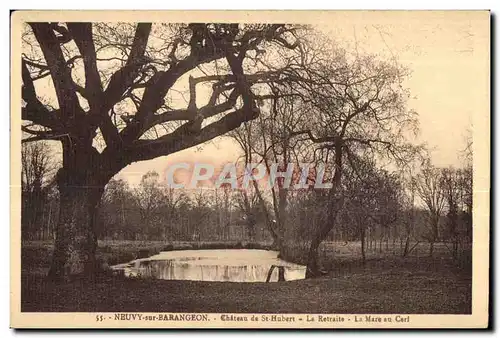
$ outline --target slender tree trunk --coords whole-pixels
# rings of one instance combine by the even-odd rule
[[[437,215],[434,215],[434,218],[432,226],[432,240],[430,244],[429,251],[429,256],[432,257],[433,257],[434,245],[434,243],[439,241],[439,214],[435,214]]]
[[[363,226],[361,229],[361,244],[362,262],[364,266],[366,262],[365,244],[366,230]]]
[[[327,201],[326,211],[319,230],[313,237],[308,254],[308,260],[306,274],[306,278],[310,278],[319,275],[318,256],[318,250],[319,246],[334,226],[336,222],[337,213],[343,208],[344,200],[342,193],[338,197],[337,194],[340,188],[342,175],[342,156],[343,158],[342,149],[343,145],[340,139],[335,142],[335,172],[333,178],[333,185],[328,194]]]
[[[250,242],[254,242],[255,241],[256,233],[255,229],[256,225],[254,220],[252,219],[253,220],[249,220],[247,224],[247,235],[248,239]]]
[[[404,257],[406,257],[408,255],[409,251],[410,240],[410,236],[408,235],[407,235],[404,248],[402,255]]]
[[[314,236],[311,242],[308,254],[308,260],[306,274],[306,278],[314,277],[319,275],[318,254],[318,249],[320,244],[324,241],[335,224],[337,215],[341,208],[343,204],[343,200],[337,202],[337,205],[330,203],[328,210],[329,210],[326,214],[326,218],[323,223],[323,225],[320,229]]]
[[[253,179],[252,184],[254,185],[255,191],[257,195],[261,209],[265,217],[266,224],[271,235],[273,240],[271,247],[276,250],[280,251],[282,247],[282,238],[280,235],[279,229],[276,228],[280,225],[273,222],[271,218],[265,202],[264,198],[256,181]]]
[[[113,175],[128,164],[128,159],[118,155],[110,149],[105,153],[99,153],[92,145],[92,141],[95,135],[93,128],[83,128],[88,121],[76,119],[71,122],[75,132],[62,140],[62,167],[57,171],[56,180],[59,192],[59,213],[55,231],[55,242],[48,277],[51,281],[64,282],[75,276],[95,277],[96,261],[95,254],[97,246],[96,220],[98,206],[106,185]]]
[[[281,252],[282,248],[282,242],[283,238],[279,235],[279,232],[275,229],[276,227],[276,223],[271,222],[273,221],[268,221],[270,222],[267,222],[269,230],[273,239],[273,243],[271,244],[271,248],[277,251]]]

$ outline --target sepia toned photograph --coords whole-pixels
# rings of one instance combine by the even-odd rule
[[[486,11],[245,11],[225,12],[17,11],[11,15],[11,327],[20,328],[182,327],[297,328],[413,328],[454,327],[483,328],[488,326],[490,143],[490,13]]]

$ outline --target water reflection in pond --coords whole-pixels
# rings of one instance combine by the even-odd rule
[[[123,271],[124,275],[128,277],[157,278],[157,279],[203,281],[242,282],[266,282],[270,270],[273,265],[283,267],[285,281],[305,279],[305,266],[287,262],[278,258],[278,252],[274,251],[248,249],[223,249],[221,250],[189,250],[161,252],[157,255],[113,266],[113,270]],[[272,273],[269,282],[278,281],[279,269],[275,268]]]

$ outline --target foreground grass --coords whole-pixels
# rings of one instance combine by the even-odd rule
[[[78,280],[63,286],[47,283],[43,273],[45,260],[40,254],[42,248],[23,249],[22,298],[21,311],[94,312],[120,312],[124,311],[155,312],[237,312],[308,313],[421,313],[433,314],[471,313],[471,268],[458,268],[455,263],[445,258],[411,257],[404,259],[394,257],[370,259],[364,267],[356,257],[338,257],[330,261],[330,274],[317,279],[276,283],[230,283],[128,279],[120,277],[101,276],[94,283]],[[40,268],[35,269],[28,267],[36,262]],[[108,254],[113,254],[113,249],[107,249]]]

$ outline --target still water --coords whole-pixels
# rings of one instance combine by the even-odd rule
[[[305,266],[287,262],[278,258],[278,252],[274,251],[247,249],[223,249],[219,250],[189,250],[160,252],[159,254],[146,258],[134,260],[128,263],[112,266],[113,270],[123,271],[124,275],[128,277],[153,278],[171,280],[211,281],[228,282],[266,282],[269,271],[273,265],[284,266],[284,276],[286,281],[304,279],[306,270]],[[270,280],[272,282],[278,281],[278,269],[274,268]]]

